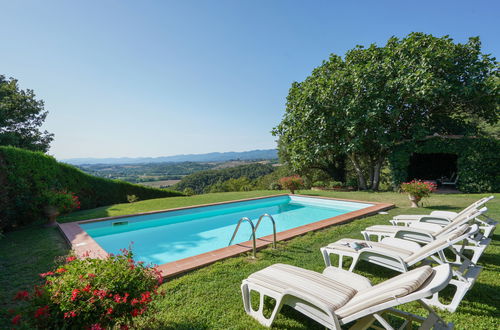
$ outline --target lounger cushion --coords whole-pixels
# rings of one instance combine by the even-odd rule
[[[442,249],[450,245],[448,242],[456,239],[465,233],[470,227],[465,224],[450,232],[442,235],[437,239],[423,246],[420,250],[405,258],[403,260],[410,265],[419,261],[429,255],[433,251]]]
[[[329,309],[332,313],[345,304],[358,292],[349,286],[336,281],[316,272],[285,264],[275,264],[250,275],[247,281],[267,288],[279,293],[284,294],[288,291],[294,291],[305,297],[310,296],[323,302]]]
[[[359,243],[365,243],[372,247],[376,248],[377,250],[382,252],[386,251],[391,254],[395,254],[401,257],[401,258],[405,258],[411,256],[413,252],[402,248],[377,242],[368,241],[357,239],[344,238],[328,245],[328,247],[343,251],[350,252],[356,252],[356,250],[346,245],[347,244],[358,242]]]
[[[340,317],[343,318],[373,306],[398,298],[405,296],[415,291],[422,286],[433,273],[433,269],[429,266],[424,266],[399,275],[393,278],[367,289],[360,290],[350,301],[334,312]]]

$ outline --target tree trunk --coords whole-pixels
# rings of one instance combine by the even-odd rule
[[[369,181],[368,183],[371,187],[373,187],[375,171],[375,161],[370,156],[369,163],[369,167],[368,165],[369,173]]]
[[[380,177],[381,169],[383,164],[384,158],[383,156],[380,156],[374,166],[374,174],[372,184],[372,190],[377,191],[378,191],[380,182]]]
[[[359,189],[363,190],[367,190],[367,187],[365,178],[358,160],[354,154],[350,156],[351,161],[357,174],[358,178]]]

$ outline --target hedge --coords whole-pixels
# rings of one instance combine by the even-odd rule
[[[89,175],[73,166],[58,162],[52,157],[40,152],[34,152],[13,147],[0,146],[0,229],[26,225],[45,218],[40,200],[41,195],[47,190],[52,189],[61,190],[65,189],[75,193],[79,197],[81,204],[81,209],[87,209],[119,203],[127,202],[127,195],[137,195],[140,200],[183,195],[178,192],[141,186],[117,180],[104,179]]]
[[[398,146],[389,157],[389,160],[392,173],[393,184],[395,188],[408,179],[408,167],[410,163],[410,158],[413,153],[431,154],[432,153],[448,153],[457,155],[457,172],[459,176],[458,185],[458,189],[463,192],[468,193],[500,192],[500,141],[493,139],[467,137],[457,138],[433,137],[428,139],[414,143],[405,143]]]

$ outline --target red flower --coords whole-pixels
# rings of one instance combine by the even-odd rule
[[[26,291],[21,291],[17,292],[17,293],[14,299],[15,300],[27,300],[29,297],[29,293]]]
[[[120,328],[120,330],[127,330],[130,328],[126,325],[121,325]]]
[[[81,291],[77,289],[74,289],[72,292],[71,300],[73,301],[77,299],[78,293]]]
[[[97,276],[95,274],[91,273],[90,272],[87,276],[90,278],[94,278]]]
[[[92,324],[90,329],[93,330],[104,330],[104,328],[99,324]]]
[[[47,315],[48,313],[49,306],[47,305],[44,307],[42,307],[38,309],[37,310],[35,313],[35,318],[39,318],[38,317]]]
[[[19,314],[15,316],[14,316],[11,322],[13,322],[11,323],[15,325],[19,324],[21,317],[21,315]]]
[[[120,303],[121,302],[121,298],[120,295],[116,294],[114,296],[114,300],[116,303]]]
[[[65,312],[64,314],[64,318],[69,318],[74,317],[76,316],[76,312],[75,311],[71,311],[69,312]]]
[[[66,262],[70,262],[75,260],[78,259],[74,256],[71,256],[66,258]]]
[[[131,311],[131,315],[134,317],[138,315],[139,315],[139,311],[140,310],[134,309]]]
[[[45,277],[50,275],[54,275],[54,272],[49,271],[49,272],[38,274],[42,277]]]
[[[113,313],[113,307],[112,309],[111,307],[107,309],[107,313],[106,314],[108,315]]]
[[[67,271],[65,268],[61,267],[62,268],[59,268],[54,272],[59,273],[63,273]]]
[[[85,292],[90,292],[91,286],[92,285],[88,284],[81,290]]]
[[[134,305],[139,303],[139,300],[137,298],[133,298],[131,302],[131,305],[134,306]]]

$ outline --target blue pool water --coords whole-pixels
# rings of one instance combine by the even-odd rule
[[[354,211],[372,206],[372,204],[339,201],[309,197],[291,196],[279,196],[268,198],[201,207],[146,215],[142,215],[98,222],[92,222],[80,225],[97,243],[109,253],[118,253],[121,248],[127,248],[132,241],[135,259],[149,263],[161,264],[174,261],[207,252],[227,246],[239,219],[243,217],[249,217],[255,223],[262,214],[267,213],[274,217],[276,224],[276,231],[279,232]],[[243,222],[233,244],[241,243],[250,239],[251,230],[249,223]],[[270,219],[263,219],[257,231],[257,238],[272,234],[272,225]]]

